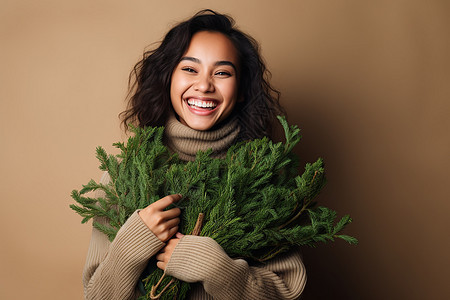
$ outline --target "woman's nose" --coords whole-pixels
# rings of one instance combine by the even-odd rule
[[[196,91],[205,92],[203,93],[210,92],[214,92],[214,85],[211,76],[208,74],[199,74],[195,83],[194,88]]]

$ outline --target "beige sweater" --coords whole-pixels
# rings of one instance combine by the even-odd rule
[[[258,265],[249,265],[244,259],[231,259],[214,240],[208,237],[186,235],[178,243],[166,268],[166,274],[194,284],[188,299],[297,299],[303,290],[306,280],[305,270],[298,248],[262,264]],[[85,299],[134,299],[138,298],[137,282],[148,262],[165,244],[154,235],[135,212],[122,226],[113,242],[109,242],[107,236],[93,227],[92,234],[83,275]],[[195,158],[195,151],[208,145],[216,150],[217,156],[223,156],[223,149],[228,148],[236,138],[239,128],[236,121],[232,120],[220,128],[210,132],[197,132],[179,123],[175,118],[171,118],[166,127],[166,142],[173,151],[189,153],[182,158],[188,160]],[[106,172],[101,181],[105,184],[110,179]],[[106,224],[106,220],[99,217],[96,221]],[[179,132],[187,133],[180,136]],[[223,147],[224,142],[228,146]]]

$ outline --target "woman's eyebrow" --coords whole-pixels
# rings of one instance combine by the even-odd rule
[[[234,68],[235,71],[237,71],[237,69],[235,65],[230,61],[223,60],[225,61],[218,61],[214,63],[214,66],[217,66],[228,65]],[[201,60],[198,59],[198,58],[186,56],[184,57],[183,57],[179,60],[181,61],[185,60],[194,62],[195,63],[201,64]]]
[[[202,62],[198,59],[193,57],[189,57],[185,56],[187,57],[183,57],[179,60],[181,61],[186,60],[191,61],[197,63],[201,64],[200,63]]]
[[[219,61],[214,64],[216,66],[228,65],[232,67],[233,67],[234,70],[237,71],[237,69],[235,65],[230,61]]]

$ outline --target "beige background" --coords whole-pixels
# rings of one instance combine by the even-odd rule
[[[360,245],[350,246],[341,241],[313,249],[303,249],[309,277],[304,299],[446,299],[449,293],[450,245],[449,236],[450,96],[450,6],[448,1],[337,1],[234,1],[120,1],[0,0],[0,164],[1,205],[0,210],[0,299],[82,299],[81,275],[90,234],[90,225],[80,225],[81,218],[69,209],[71,190],[101,175],[94,154],[95,146],[102,145],[112,152],[112,142],[126,138],[120,129],[117,115],[124,107],[128,73],[146,46],[160,39],[172,24],[188,17],[201,8],[209,7],[234,16],[239,26],[260,41],[266,61],[273,74],[273,83],[280,90],[291,121],[301,127],[304,138],[297,150],[303,163],[321,156],[326,160],[329,183],[319,198],[321,203],[353,216],[354,222],[346,232],[359,237]]]

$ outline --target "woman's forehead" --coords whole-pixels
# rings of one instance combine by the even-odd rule
[[[221,64],[220,62],[230,62],[236,67],[238,63],[238,53],[236,48],[233,43],[228,37],[221,33],[217,32],[202,31],[193,35],[192,39],[186,52],[182,57],[188,57],[200,63],[217,64]],[[228,63],[221,63],[226,64]]]

